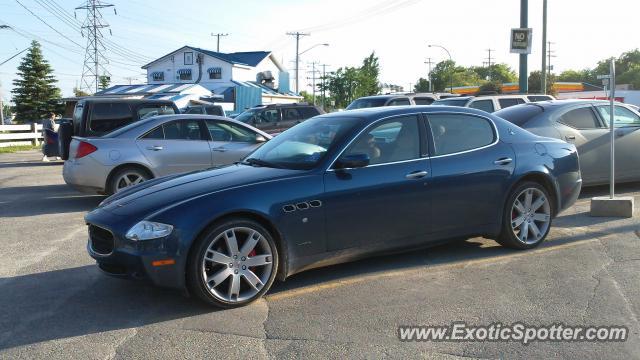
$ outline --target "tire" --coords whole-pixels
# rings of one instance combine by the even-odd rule
[[[58,131],[58,153],[62,160],[68,160],[69,156],[69,149],[71,138],[73,135],[73,127],[72,123],[68,122],[64,122],[60,124]]]
[[[279,262],[279,255],[277,246],[271,234],[260,224],[252,220],[240,218],[232,218],[209,228],[193,246],[189,256],[187,267],[187,284],[190,292],[208,304],[223,308],[232,308],[244,306],[262,297],[269,289],[273,283],[276,276]],[[235,252],[228,245],[228,239],[234,239],[239,251]],[[252,236],[254,240],[253,246],[244,247],[249,241]],[[237,286],[233,286],[237,281]]]
[[[107,195],[113,194],[129,186],[135,185],[144,181],[148,180],[153,177],[146,171],[138,167],[131,166],[127,166],[117,171],[110,176],[106,191]],[[128,181],[131,184],[127,184]]]
[[[544,241],[551,227],[553,211],[553,201],[545,187],[540,184],[535,182],[528,181],[517,185],[511,192],[508,197],[503,212],[502,230],[497,240],[503,246],[516,249],[530,249],[536,247]],[[528,197],[530,193],[531,198]]]

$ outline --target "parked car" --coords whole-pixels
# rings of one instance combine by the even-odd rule
[[[65,160],[69,158],[69,147],[72,136],[87,137],[97,137],[105,135],[114,130],[130,123],[156,115],[178,114],[179,110],[172,101],[164,100],[136,99],[108,98],[97,97],[80,99],[75,106],[71,121],[62,122],[58,131],[59,156]]]
[[[388,94],[384,95],[378,95],[363,97],[357,99],[352,102],[347,106],[345,110],[353,110],[357,109],[390,106],[413,105],[411,98],[409,96],[401,94]]]
[[[495,116],[473,109],[453,109],[449,107],[414,106],[356,110],[317,116],[278,135],[237,164],[184,175],[152,180],[122,191],[107,199],[85,217],[89,230],[88,252],[106,273],[121,277],[147,278],[158,285],[184,289],[211,304],[226,307],[242,306],[261,297],[269,288],[276,277],[282,280],[300,271],[369,256],[430,245],[453,239],[481,236],[496,239],[505,246],[521,249],[530,249],[540,244],[548,233],[554,216],[574,203],[580,191],[581,181],[576,148],[562,141],[537,136]]]
[[[555,99],[550,95],[532,94],[530,95],[501,95],[479,96],[463,96],[455,98],[450,98],[438,100],[433,103],[433,105],[442,105],[468,107],[478,109],[491,113],[501,109],[516,105],[525,103],[550,100]]]
[[[202,114],[220,116],[226,117],[226,113],[221,105],[210,104],[208,105],[192,105],[187,107],[183,109],[182,113],[189,114]]]
[[[553,101],[520,105],[497,111],[495,115],[503,118],[521,127],[539,135],[557,138],[574,144],[578,150],[583,178],[585,185],[595,185],[609,183],[610,165],[609,118],[610,105],[608,101],[586,100],[557,100]],[[616,181],[622,182],[635,181],[640,181],[640,115],[625,104],[617,103],[614,110],[616,134],[615,147],[616,161],[615,165],[616,175]]]
[[[325,113],[322,109],[307,103],[298,103],[294,104],[273,104],[256,106],[245,111],[235,117],[235,120],[248,124],[261,130],[272,134],[281,132],[310,118]]]
[[[167,115],[154,117],[129,124],[102,137],[94,138],[73,136],[70,147],[70,158],[64,163],[63,174],[65,182],[80,191],[104,194],[113,194],[129,186],[138,184],[149,179],[177,173],[193,171],[232,163],[240,160],[268,140],[272,136],[250,126],[222,117],[203,115]]]

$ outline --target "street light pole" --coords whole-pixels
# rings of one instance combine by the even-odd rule
[[[449,58],[451,67],[453,67],[453,63],[451,55],[449,51],[444,47],[440,45],[430,44],[429,43],[428,47],[437,47],[443,49],[447,54]],[[453,76],[453,71],[451,68],[449,72],[450,82],[450,92],[453,93],[453,81],[452,74]]]
[[[287,35],[295,36],[296,40],[296,58],[295,79],[295,89],[296,93],[299,93],[299,56],[300,58],[299,45],[300,37],[307,36],[311,35],[309,33],[295,32],[288,32]]]
[[[547,64],[546,60],[547,44],[547,0],[543,0],[543,8],[542,41],[542,58],[541,81],[541,89],[543,94],[547,94],[547,70],[546,72]]]

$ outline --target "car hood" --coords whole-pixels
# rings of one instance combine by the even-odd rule
[[[175,175],[154,179],[124,190],[108,198],[100,204],[99,208],[106,211],[119,215],[139,214],[144,216],[144,212],[154,212],[177,203],[199,196],[231,188],[259,183],[265,181],[275,181],[302,173],[305,171],[262,167],[256,167],[248,165],[238,164],[183,174]]]

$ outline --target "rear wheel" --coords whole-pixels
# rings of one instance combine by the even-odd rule
[[[110,181],[107,189],[109,194],[113,194],[130,186],[136,185],[140,183],[150,179],[151,177],[147,172],[142,169],[135,167],[126,167],[119,170],[110,177]]]
[[[529,249],[538,246],[546,237],[551,227],[552,215],[552,203],[548,193],[544,186],[534,182],[524,182],[516,187],[509,196],[504,210],[503,225],[502,231],[499,237],[498,242],[504,246],[519,249]]]
[[[232,219],[210,229],[195,246],[190,256],[187,272],[187,280],[191,291],[207,303],[224,308],[240,307],[260,298],[271,287],[276,275],[279,258],[277,248],[271,234],[257,222],[246,219]]]

